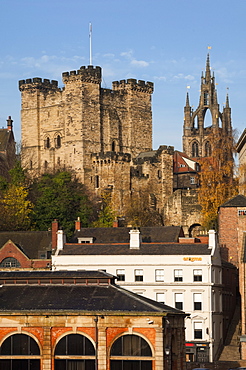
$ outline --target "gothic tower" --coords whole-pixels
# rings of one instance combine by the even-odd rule
[[[183,144],[183,150],[189,157],[198,158],[210,156],[212,151],[211,144],[209,141],[209,136],[214,129],[220,130],[224,134],[228,136],[232,136],[231,115],[231,109],[229,105],[229,98],[227,94],[226,99],[226,104],[221,113],[217,99],[217,93],[214,74],[211,76],[209,53],[207,57],[205,76],[202,72],[201,80],[200,97],[198,108],[194,111],[191,107],[189,101],[189,95],[187,92],[186,100],[186,104],[184,108]],[[205,127],[205,118],[209,113],[211,121],[207,127]]]

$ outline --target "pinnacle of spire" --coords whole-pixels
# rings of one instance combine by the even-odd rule
[[[227,92],[226,99],[226,108],[229,108],[229,96]]]
[[[186,100],[186,107],[190,107],[189,100],[189,94],[187,91]]]
[[[206,74],[205,76],[206,82],[209,82],[211,78],[210,67],[210,61],[209,52],[207,56],[206,67]]]

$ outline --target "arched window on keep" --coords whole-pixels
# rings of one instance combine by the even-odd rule
[[[59,135],[58,134],[55,140],[55,144],[56,148],[60,148],[61,146],[61,136]]]
[[[153,359],[152,355],[152,351],[149,345],[146,340],[141,337],[137,335],[123,335],[116,340],[113,344],[110,353],[110,370],[123,370],[127,369],[136,370],[152,370],[152,363]]]
[[[0,369],[14,370],[19,369],[36,370],[40,370],[40,351],[39,347],[37,343],[33,338],[28,335],[24,334],[13,334],[3,341],[0,348]]]
[[[47,137],[46,138],[44,141],[44,147],[48,149],[50,148],[50,139],[51,138]]]
[[[79,334],[69,334],[60,339],[55,348],[55,370],[95,370],[95,349],[93,344],[88,338],[83,335]]]

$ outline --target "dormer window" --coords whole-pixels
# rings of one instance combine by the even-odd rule
[[[93,237],[78,237],[78,243],[88,244],[89,243],[93,243]]]

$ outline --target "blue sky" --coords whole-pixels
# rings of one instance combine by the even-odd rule
[[[209,0],[93,0],[0,0],[0,126],[5,128],[7,116],[12,115],[16,140],[20,141],[20,94],[18,88],[18,80],[35,77],[56,79],[62,87],[61,73],[73,70],[89,64],[89,22],[93,27],[92,37],[93,64],[101,66],[103,70],[103,87],[111,88],[112,81],[131,78],[154,82],[153,106],[153,149],[161,145],[172,145],[178,150],[182,150],[183,111],[186,97],[187,86],[189,86],[190,102],[195,108],[198,104],[201,72],[205,69],[206,57],[209,47],[211,66],[216,78],[219,104],[222,109],[228,91],[232,112],[233,127],[241,133],[246,126],[246,44],[245,40],[246,18],[246,0]]]

